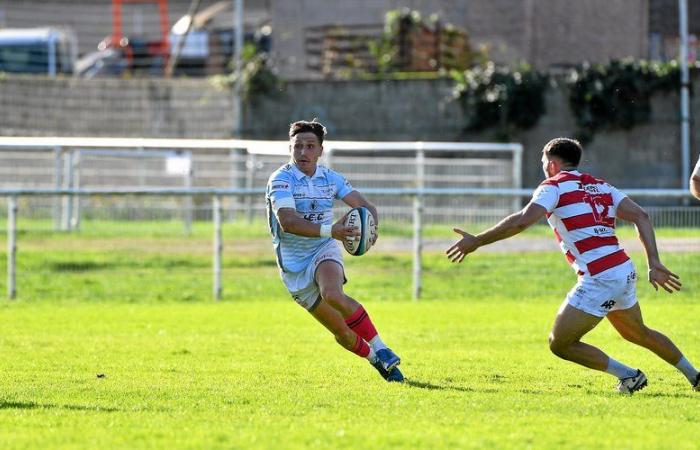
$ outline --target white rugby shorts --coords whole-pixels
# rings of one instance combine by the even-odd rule
[[[319,287],[315,278],[318,267],[322,262],[330,260],[339,264],[344,271],[343,258],[338,240],[332,239],[325,245],[318,250],[312,259],[310,264],[305,269],[298,272],[286,272],[280,271],[283,282],[294,300],[300,305],[311,312],[317,305],[320,300],[320,294]]]
[[[580,277],[578,282],[569,292],[562,306],[568,304],[579,310],[598,317],[604,317],[611,311],[629,309],[637,303],[636,290],[637,277],[634,265],[630,260],[616,271],[614,277]]]

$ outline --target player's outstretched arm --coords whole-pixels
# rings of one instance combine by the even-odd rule
[[[690,191],[696,198],[700,199],[700,159],[699,159],[690,178],[689,184],[690,186]]]
[[[473,235],[454,227],[454,231],[462,236],[460,240],[451,246],[446,252],[448,258],[453,262],[461,263],[466,255],[475,251],[480,247],[501,240],[506,239],[521,232],[538,221],[546,215],[547,211],[543,206],[531,202],[523,209],[505,218],[495,226],[477,235]]]
[[[321,225],[309,221],[300,216],[296,210],[292,208],[280,208],[277,213],[277,217],[281,227],[284,232],[307,237],[321,237]],[[341,220],[332,225],[331,234],[332,237],[339,240],[352,236],[358,236],[360,233],[358,228],[354,227],[345,227],[341,218]]]
[[[639,238],[645,250],[648,267],[648,280],[657,291],[660,286],[669,293],[680,290],[681,286],[679,276],[673,273],[662,264],[659,256],[655,238],[655,233],[650,219],[646,211],[629,198],[624,198],[618,206],[616,215],[620,218],[634,223],[637,229]]]

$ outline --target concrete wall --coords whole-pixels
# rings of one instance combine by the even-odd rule
[[[217,91],[207,80],[55,80],[26,77],[10,77],[0,81],[0,135],[85,136],[123,136],[213,138],[230,137],[234,118],[230,91]],[[406,81],[290,82],[276,99],[261,99],[246,108],[244,119],[245,137],[263,139],[286,139],[289,123],[295,120],[317,118],[327,125],[331,139],[376,140],[495,141],[493,130],[465,134],[463,115],[458,105],[450,100],[452,84],[448,79]],[[671,94],[653,99],[652,122],[629,131],[599,132],[587,147],[582,168],[593,172],[622,187],[680,188],[678,96]],[[574,135],[575,125],[564,92],[554,89],[547,93],[547,113],[536,127],[511,138],[525,146],[523,174],[526,187],[535,186],[541,180],[540,153],[543,144],[553,137]],[[693,162],[700,149],[700,135],[692,133]],[[693,96],[691,110],[700,111],[700,96]]]
[[[289,123],[295,120],[317,118],[327,125],[331,139],[369,140],[417,140],[490,142],[498,139],[493,130],[487,130],[482,133],[464,133],[464,116],[458,105],[451,100],[452,83],[446,80],[438,81],[336,82],[295,82],[288,85],[285,97],[272,101],[264,101],[246,113],[246,132],[251,138],[285,139]],[[653,98],[651,123],[635,127],[629,131],[600,131],[586,148],[582,167],[622,187],[677,188],[681,186],[680,144],[678,114],[679,100],[676,94]],[[542,146],[553,137],[574,135],[576,128],[563,88],[549,89],[546,99],[547,112],[536,126],[513,137],[511,141],[520,142],[525,146],[523,173],[525,186],[536,186],[542,178],[540,155]],[[692,133],[693,163],[700,149],[700,135]],[[691,110],[700,111],[700,97],[696,96],[691,99]]]
[[[86,80],[75,78],[59,78],[55,79],[27,76],[10,76],[0,79],[0,135],[58,136],[179,137],[215,138],[230,134],[234,123],[232,98],[229,91],[218,91],[206,80],[174,80],[152,79],[119,80],[113,79]]]

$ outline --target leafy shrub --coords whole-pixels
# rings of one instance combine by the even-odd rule
[[[648,121],[651,113],[651,97],[654,93],[679,89],[680,83],[679,68],[677,62],[665,63],[628,60],[613,60],[607,65],[595,65],[583,64],[572,70],[566,80],[570,108],[576,120],[578,138],[585,142],[590,141],[596,130],[618,128],[627,129]]]
[[[496,66],[492,61],[486,64],[464,71],[453,71],[452,76],[456,83],[453,92],[454,96],[459,102],[466,118],[466,129],[471,131],[497,127],[501,137],[506,138],[517,129],[526,129],[534,126],[545,112],[545,103],[544,94],[548,85],[549,77],[534,70],[527,65],[522,65],[514,69]]]

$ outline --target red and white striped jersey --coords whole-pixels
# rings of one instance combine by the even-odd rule
[[[622,269],[626,262],[630,261],[629,257],[619,245],[615,232],[616,209],[626,195],[607,183],[590,175],[576,171],[563,171],[542,182],[535,191],[531,201],[546,208],[548,221],[562,250],[571,266],[579,275],[595,277],[602,273],[604,277],[615,276],[616,268]]]

